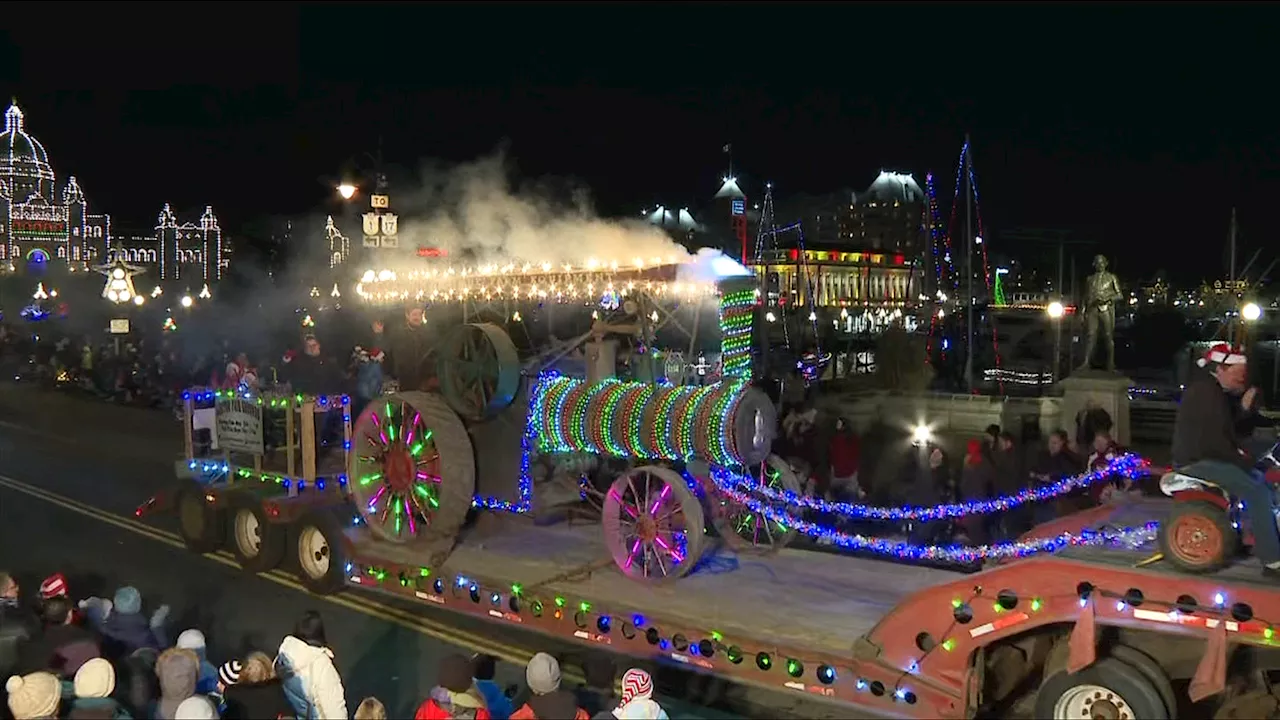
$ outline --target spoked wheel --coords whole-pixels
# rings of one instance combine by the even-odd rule
[[[797,536],[797,531],[787,524],[770,519],[717,493],[712,489],[709,494],[710,502],[714,508],[713,523],[718,533],[730,547],[743,552],[771,553],[787,546]],[[751,467],[751,477],[757,485],[768,488],[777,493],[785,492],[798,496],[802,490],[798,477],[786,461],[775,455],[771,455],[765,460]],[[780,514],[787,510],[785,504],[772,502],[762,495],[756,495],[755,500],[778,510]]]
[[[457,414],[469,420],[484,420],[492,417],[510,405],[519,389],[521,367],[518,352],[510,337],[502,327],[491,323],[477,323],[458,326],[445,341],[437,354],[437,375],[440,381],[440,389],[449,405]]]
[[[436,395],[409,391],[372,402],[360,417],[353,432],[351,487],[357,507],[370,529],[384,539],[399,543],[434,541],[454,535],[464,522],[475,492],[475,465],[471,440],[457,415]]]
[[[1238,551],[1239,535],[1232,526],[1226,511],[1210,502],[1200,501],[1176,501],[1171,512],[1165,521],[1161,523],[1158,534],[1158,542],[1165,559],[1182,571],[1190,573],[1205,573],[1217,571],[1229,564]]]
[[[659,582],[684,576],[695,567],[703,550],[704,518],[700,503],[682,476],[666,467],[646,466],[631,470],[614,481],[604,498],[602,519],[606,543],[618,567],[629,577],[649,582]]]

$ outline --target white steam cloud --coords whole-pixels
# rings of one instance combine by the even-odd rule
[[[589,260],[630,264],[634,259],[688,262],[690,253],[659,229],[639,220],[604,220],[593,213],[582,192],[571,193],[571,199],[557,202],[547,191],[534,188],[518,190],[512,186],[504,157],[500,155],[459,166],[447,172],[426,172],[421,191],[401,194],[392,187],[391,206],[400,216],[400,243],[405,262],[415,255],[419,246],[443,249],[451,263],[468,266],[513,262],[547,263],[583,267]]]

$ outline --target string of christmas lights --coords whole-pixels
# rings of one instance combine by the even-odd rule
[[[750,378],[752,373],[753,325],[757,301],[756,296],[756,287],[752,286],[726,292],[721,297],[719,308],[719,321],[721,333],[722,371],[724,377]]]
[[[529,430],[540,453],[589,453],[621,458],[663,459],[680,461],[701,458],[715,465],[742,465],[738,444],[736,415],[751,387],[738,379],[705,386],[678,386],[628,382],[612,378],[594,383],[549,372],[540,378],[532,393]]]
[[[970,190],[973,195],[974,214],[977,221],[978,237],[985,237],[985,229],[982,218],[980,200],[970,142],[965,143],[965,152],[968,157],[968,173]],[[986,239],[981,245],[984,276],[989,296],[994,299],[992,274],[987,247]],[[1001,367],[1002,361],[999,346],[999,334],[994,313],[988,315],[992,326],[992,335],[993,351],[995,358],[995,366],[998,371]],[[1003,383],[998,383],[999,390],[1003,393]]]
[[[526,415],[525,429],[521,439],[521,465],[518,483],[518,500],[514,503],[492,496],[482,496],[478,494],[473,497],[473,508],[506,512],[514,514],[526,514],[531,510],[533,495],[533,479],[530,471],[530,467],[536,441],[534,422],[539,400],[539,393],[535,390],[530,397],[529,409]]]
[[[1118,545],[1133,549],[1148,544],[1155,538],[1159,526],[1152,522],[1136,528],[1084,530],[1078,534],[1066,533],[1055,537],[975,546],[915,545],[905,541],[850,533],[808,521],[760,502],[754,498],[737,490],[733,481],[725,478],[723,473],[713,471],[711,476],[719,491],[732,501],[767,519],[834,546],[853,551],[871,552],[904,560],[951,563],[965,565],[986,560],[1000,560],[1026,557],[1071,546]]]
[[[1147,474],[1150,463],[1142,457],[1132,454],[1124,454],[1112,460],[1103,468],[1064,478],[1044,486],[1025,489],[1018,493],[986,499],[924,507],[907,506],[893,507],[874,506],[830,501],[768,486],[756,478],[738,474],[723,468],[712,468],[712,474],[718,485],[722,483],[739,491],[755,493],[767,499],[770,503],[800,510],[805,509],[854,520],[910,521],[930,521],[1001,512],[1026,504],[1046,501],[1112,478],[1116,475],[1133,478]]]

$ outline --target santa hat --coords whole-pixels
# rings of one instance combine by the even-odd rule
[[[1219,343],[1210,347],[1203,357],[1197,360],[1197,365],[1203,368],[1209,364],[1232,365],[1243,364],[1247,362],[1247,357],[1241,349],[1225,343]]]
[[[287,364],[291,362],[296,356],[296,352],[293,350],[289,350],[284,354],[283,358],[283,362]]]
[[[370,359],[375,362],[383,362],[385,355],[383,351],[379,348],[372,348],[368,354]]]

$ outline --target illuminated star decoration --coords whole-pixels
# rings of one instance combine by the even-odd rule
[[[137,294],[133,282],[133,276],[144,272],[142,268],[128,264],[119,258],[114,261],[103,265],[95,266],[95,270],[107,277],[107,281],[102,292],[102,297],[114,303],[125,303],[131,301]]]

